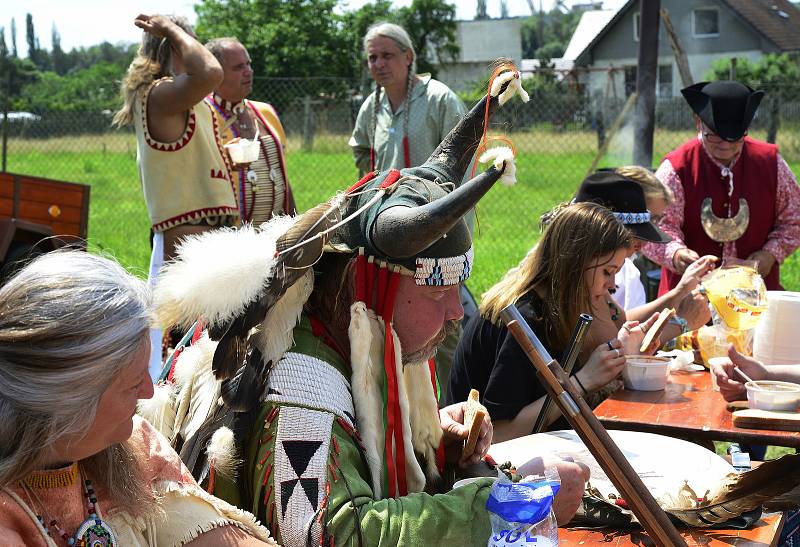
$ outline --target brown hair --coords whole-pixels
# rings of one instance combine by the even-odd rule
[[[122,82],[120,90],[124,105],[115,113],[112,124],[120,127],[132,123],[135,103],[140,97],[140,93],[148,88],[153,82],[170,74],[172,61],[172,48],[168,40],[154,35],[147,32],[143,32],[142,40],[135,58],[131,63]],[[194,36],[193,28],[185,17],[172,15],[165,16],[190,35]]]
[[[501,310],[534,290],[543,300],[543,318],[552,328],[553,337],[551,343],[562,347],[567,343],[578,315],[591,309],[590,297],[582,273],[593,266],[592,262],[621,248],[631,246],[631,233],[620,223],[608,209],[593,203],[579,203],[564,207],[548,226],[540,242],[522,261],[519,266],[509,271],[503,279],[483,294],[480,309],[481,315],[494,323],[498,323]]]

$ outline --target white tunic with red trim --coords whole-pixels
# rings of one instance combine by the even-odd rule
[[[191,109],[184,134],[174,142],[164,143],[157,141],[150,135],[147,125],[147,101],[150,91],[164,79],[155,82],[135,105],[134,125],[137,138],[137,163],[153,231],[162,232],[171,227],[213,217],[228,216],[238,217],[238,210],[230,176],[230,169],[222,152],[216,120],[207,104],[203,100]]]

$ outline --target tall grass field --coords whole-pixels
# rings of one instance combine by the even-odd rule
[[[127,132],[48,139],[13,139],[9,141],[8,171],[91,185],[89,233],[89,249],[111,254],[136,275],[146,277],[150,252],[149,223],[137,172],[135,137]],[[597,148],[596,135],[587,131],[556,131],[546,128],[510,134],[517,151],[517,186],[496,185],[481,202],[478,209],[475,237],[476,266],[467,285],[477,297],[500,278],[511,267],[517,264],[539,237],[538,217],[554,205],[569,199],[591,164]],[[288,176],[300,210],[306,210],[351,185],[358,177],[347,143],[347,135],[317,135],[311,152],[301,149],[301,138],[290,135],[287,154]],[[668,151],[693,136],[691,132],[656,131],[654,158],[655,163]],[[783,283],[789,290],[800,290],[800,262],[796,255],[788,259],[782,270]],[[618,152],[604,157],[600,166],[617,166],[630,162],[630,144],[616,142],[610,148]],[[796,142],[787,131],[788,138],[782,149],[793,170],[800,173],[800,153],[792,147]]]

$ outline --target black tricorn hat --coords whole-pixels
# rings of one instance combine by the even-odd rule
[[[727,141],[733,142],[741,139],[747,130],[764,95],[762,90],[757,91],[740,82],[728,80],[721,80],[712,82],[702,82],[683,88],[681,92],[694,113],[698,115],[704,124],[721,138]]]
[[[575,196],[573,202],[593,202],[604,206],[614,212],[616,217],[631,231],[636,238],[655,243],[666,243],[673,239],[652,223],[649,219],[644,192],[641,187],[636,181],[612,171],[599,171],[584,178]]]

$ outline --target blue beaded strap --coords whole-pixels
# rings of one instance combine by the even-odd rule
[[[649,211],[644,212],[612,212],[617,219],[617,220],[623,224],[641,224],[649,222],[651,217]]]

